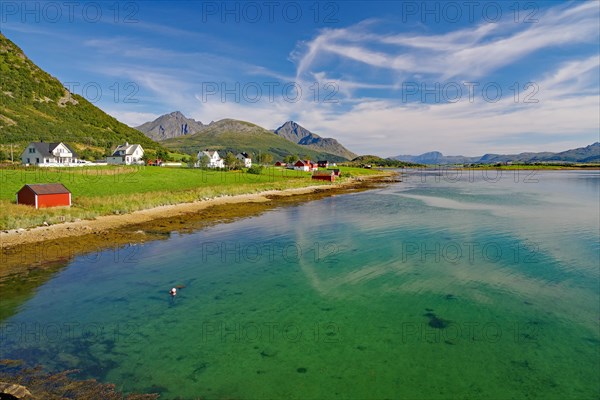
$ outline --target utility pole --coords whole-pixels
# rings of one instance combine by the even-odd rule
[[[13,145],[11,142],[11,162],[14,162],[13,155]]]

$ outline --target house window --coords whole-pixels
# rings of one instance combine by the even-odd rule
[[[35,148],[29,148],[29,153],[32,154],[30,153],[35,153]]]
[[[40,162],[38,157],[37,159],[36,157],[36,163],[39,163]]]
[[[27,158],[27,164],[30,164],[30,158]]]

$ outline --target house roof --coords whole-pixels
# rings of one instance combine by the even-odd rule
[[[206,155],[210,158],[212,158],[215,153],[218,157],[218,155],[217,151],[202,150],[198,153],[200,154],[201,153]]]
[[[327,170],[325,171],[317,171],[313,172],[313,175],[318,176],[326,176],[335,175],[335,172],[332,170]]]
[[[62,143],[73,155],[76,159],[78,157],[76,153],[70,146],[65,143],[61,142],[54,143],[38,142],[31,142],[28,147],[33,146],[37,151],[39,153],[44,157],[54,157],[52,151]]]
[[[30,188],[34,193],[39,195],[48,194],[62,194],[71,193],[63,184],[57,183],[50,184],[26,184],[21,190],[26,187]]]
[[[249,157],[248,153],[244,152],[240,152],[239,154],[238,152],[238,156],[241,156],[245,158],[249,158]]]
[[[118,146],[113,153],[113,156],[115,156],[132,155],[139,148],[141,148],[141,145],[137,144],[130,144],[126,143]]]

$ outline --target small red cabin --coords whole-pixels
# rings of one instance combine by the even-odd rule
[[[334,171],[329,170],[327,171],[322,171],[314,172],[312,176],[312,179],[318,180],[322,180],[334,182],[336,177]]]
[[[61,206],[71,206],[71,193],[63,184],[57,183],[51,184],[27,184],[20,189],[17,193],[17,204],[21,204],[34,206],[36,209],[41,208]]]

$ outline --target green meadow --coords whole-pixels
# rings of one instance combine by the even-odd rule
[[[195,201],[229,195],[248,194],[271,190],[280,190],[306,186],[327,184],[328,182],[312,180],[309,173],[272,167],[266,168],[258,175],[246,173],[245,171],[221,171],[190,168],[181,168],[134,166],[106,166],[108,167],[51,168],[20,167],[0,169],[0,229],[28,228],[46,223],[51,224],[80,219],[91,219],[101,215],[122,214],[154,207]],[[73,204],[71,208],[62,207],[36,210],[32,207],[16,204],[16,193],[23,185],[38,183],[63,183],[73,194]],[[341,166],[343,178],[339,182],[354,176],[378,174],[378,171]]]

